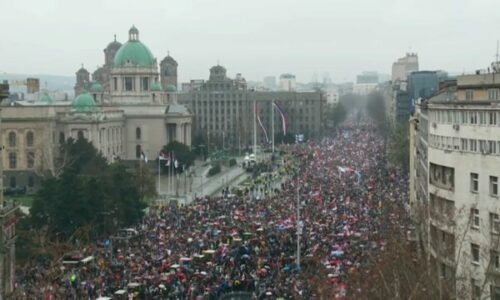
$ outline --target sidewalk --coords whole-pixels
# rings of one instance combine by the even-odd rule
[[[208,164],[204,166],[205,162],[199,161],[195,163],[192,177],[182,174],[178,177],[176,185],[176,179],[165,175],[161,175],[161,191],[160,193],[165,200],[176,200],[186,204],[190,203],[195,197],[204,196],[211,196],[215,194],[224,187],[245,174],[245,170],[239,166],[241,165],[242,158],[238,158],[236,165],[230,168],[223,167],[220,173],[210,177],[206,177],[206,175],[211,166]],[[156,178],[157,187],[158,189],[158,178]],[[178,196],[176,196],[176,188],[177,192]]]

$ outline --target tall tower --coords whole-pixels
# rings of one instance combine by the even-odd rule
[[[122,45],[121,43],[116,40],[116,33],[114,36],[114,41],[113,41],[110,43],[108,45],[104,50],[105,60],[105,66],[111,66],[113,62],[113,60],[116,54]]]
[[[90,78],[90,73],[84,68],[82,63],[82,67],[75,73],[76,75],[75,93],[75,97],[81,93],[85,90],[89,88]]]
[[[169,54],[161,61],[160,66],[160,80],[163,91],[167,90],[168,86],[171,85],[175,86],[177,89],[177,70],[178,64]]]
[[[3,194],[1,191],[0,194],[0,300],[9,299],[11,298],[14,288],[15,272],[15,247],[16,233],[15,229],[16,219],[16,212],[19,207],[16,203],[4,203]],[[0,102],[8,96],[9,92],[9,85],[5,82],[0,85]],[[0,191],[3,189],[3,153],[0,152],[0,179]],[[1,117],[0,120],[0,140],[2,140],[1,127]]]

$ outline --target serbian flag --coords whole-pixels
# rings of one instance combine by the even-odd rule
[[[287,134],[288,120],[288,119],[283,110],[276,101],[273,101],[273,106],[279,113],[281,115],[282,121],[283,134],[285,135]]]
[[[264,126],[261,120],[260,115],[260,111],[256,103],[255,102],[255,107],[256,117],[259,124],[264,133],[266,139],[266,143],[269,143],[270,141],[268,136],[267,131]]]
[[[168,158],[166,154],[162,151],[161,152],[160,150],[158,159],[161,160],[168,160]]]

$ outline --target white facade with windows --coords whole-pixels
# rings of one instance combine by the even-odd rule
[[[416,203],[427,204],[428,212],[427,234],[421,235],[428,238],[430,258],[440,272],[441,276],[456,292],[457,299],[469,298],[474,299],[500,299],[500,202],[498,184],[500,173],[500,102],[483,99],[490,96],[496,96],[491,87],[487,95],[484,91],[481,98],[474,98],[476,89],[464,89],[462,99],[450,101],[438,96],[418,105],[417,113],[424,109],[428,120],[426,128],[422,128],[424,124],[419,124],[420,130],[415,133],[414,139],[418,141],[425,134],[428,141],[425,155],[420,153],[423,149],[412,148],[414,152],[409,155],[414,158],[413,165],[425,164],[428,171],[427,175],[411,171],[411,175],[413,209],[417,209]],[[421,178],[428,177],[428,189],[426,193],[417,188]]]

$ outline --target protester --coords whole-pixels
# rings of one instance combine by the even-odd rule
[[[382,214],[387,201],[404,203],[403,199],[407,199],[407,178],[397,170],[386,170],[383,140],[370,125],[345,126],[337,131],[336,138],[326,138],[319,142],[282,147],[287,154],[283,163],[271,163],[268,168],[271,173],[255,181],[244,195],[236,197],[226,197],[197,199],[190,205],[181,207],[171,206],[152,208],[142,222],[129,234],[119,238],[106,238],[83,249],[83,256],[92,256],[93,260],[88,264],[75,266],[61,266],[55,276],[47,265],[27,266],[19,276],[16,288],[22,293],[21,299],[95,299],[101,296],[110,296],[123,289],[129,299],[216,299],[226,293],[234,291],[248,291],[256,299],[319,299],[318,285],[308,284],[311,279],[334,290],[334,298],[342,300],[349,286],[348,277],[351,272],[358,272],[365,265],[364,249],[373,248],[384,249]],[[302,263],[297,266],[297,223],[302,227],[300,248]],[[314,263],[321,267],[316,272],[309,272],[307,266]],[[297,196],[300,200],[300,220],[297,220]]]

